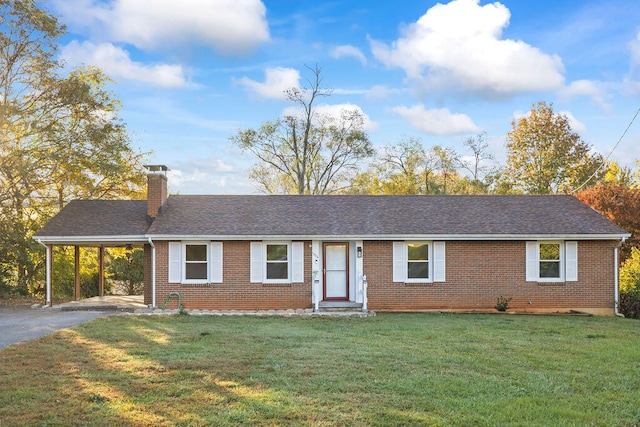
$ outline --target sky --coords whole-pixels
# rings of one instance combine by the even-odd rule
[[[634,159],[640,159],[640,119],[632,121],[640,106],[640,6],[636,0],[504,0],[500,2],[473,0],[432,1],[428,0],[309,1],[305,0],[50,0],[43,5],[67,26],[68,33],[62,38],[59,55],[68,67],[98,65],[116,82],[110,88],[122,102],[120,114],[131,134],[134,149],[150,153],[148,163],[169,166],[169,192],[184,194],[252,194],[258,191],[247,175],[256,159],[232,144],[229,139],[241,129],[256,128],[283,115],[291,105],[282,95],[287,88],[305,86],[312,75],[305,66],[322,67],[323,86],[334,91],[316,106],[328,115],[345,108],[358,110],[365,116],[365,129],[376,148],[393,145],[407,138],[419,138],[426,148],[439,145],[464,153],[464,139],[483,133],[498,164],[506,161],[504,143],[512,121],[526,114],[538,100],[553,104],[554,111],[567,115],[573,128],[594,150],[624,166],[634,167]]]

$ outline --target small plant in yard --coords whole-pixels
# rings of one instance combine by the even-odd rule
[[[495,306],[495,307],[498,311],[505,312],[508,308],[508,306],[512,298],[506,298],[502,296],[498,296],[500,297],[497,297],[497,302]]]

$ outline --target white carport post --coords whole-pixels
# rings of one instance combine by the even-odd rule
[[[51,269],[51,246],[44,244],[41,240],[37,240],[41,245],[45,247],[46,259],[45,284],[46,282],[46,305],[52,306],[52,301],[51,294],[52,296],[51,281],[52,272]]]

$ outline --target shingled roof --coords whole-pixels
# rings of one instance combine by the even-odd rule
[[[503,238],[560,237],[619,238],[629,235],[625,231],[571,195],[529,196],[514,195],[504,196],[482,195],[459,196],[445,195],[411,196],[368,196],[356,195],[333,196],[187,195],[173,195],[168,198],[162,211],[151,224],[146,217],[146,201],[72,201],[38,233],[36,238],[52,241],[54,237],[75,238],[113,238],[119,236],[136,237],[139,242],[150,237],[158,239],[183,238],[210,238],[329,237],[353,237],[390,238],[396,237]]]
[[[409,196],[364,196],[360,195],[302,196],[234,196],[224,195],[202,196],[179,195],[169,197],[163,211],[148,229],[147,234],[153,236],[358,236],[457,236],[610,235],[626,235],[626,232],[572,196],[564,195],[542,196],[494,196],[482,195],[460,196],[447,195]]]
[[[132,242],[143,240],[150,223],[147,219],[146,200],[73,200],[68,204],[38,232],[33,238],[47,240],[67,240],[71,238],[82,238],[86,237],[96,240],[103,241],[124,239]]]

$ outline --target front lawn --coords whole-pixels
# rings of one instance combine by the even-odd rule
[[[372,318],[205,317],[201,316],[151,317],[117,316],[104,318],[30,342],[15,345],[0,351],[0,425],[455,425],[636,425],[640,423],[640,321],[616,318],[506,315],[381,314]]]

